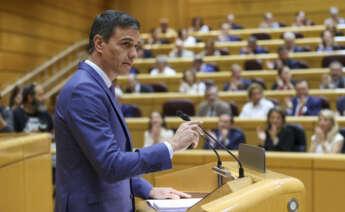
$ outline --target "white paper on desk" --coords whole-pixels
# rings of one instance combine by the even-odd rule
[[[163,212],[173,211],[180,212],[184,211],[183,212],[187,210],[201,200],[201,198],[191,198],[187,199],[177,199],[157,200],[147,200],[148,204],[153,208],[158,211]]]

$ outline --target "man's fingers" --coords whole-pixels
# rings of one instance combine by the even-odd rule
[[[186,198],[191,198],[192,196],[186,193],[173,189],[173,193],[179,196],[179,197]]]

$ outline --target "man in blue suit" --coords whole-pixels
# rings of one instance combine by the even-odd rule
[[[291,98],[286,100],[286,111],[287,115],[298,116],[317,116],[322,108],[322,102],[320,98],[309,95],[309,89],[308,84],[306,80],[301,80],[297,82],[296,83],[296,88],[295,86],[296,93],[296,97]]]
[[[245,138],[245,136],[242,130],[234,127],[232,126],[234,121],[232,116],[228,114],[221,114],[219,118],[218,125],[218,129],[214,130],[213,131],[212,133],[214,138],[215,138],[222,143],[229,149],[236,150],[239,148],[239,144],[242,143],[246,143]],[[213,140],[209,140],[209,141],[214,148],[218,149],[222,149],[222,147],[218,144],[216,144]],[[204,147],[204,149],[210,149],[209,145],[205,142]]]
[[[55,116],[57,155],[56,180],[56,212],[101,212],[134,211],[134,196],[145,198],[171,198],[190,197],[188,195],[170,188],[155,188],[139,176],[143,174],[172,168],[171,159],[174,152],[186,149],[190,144],[197,145],[200,131],[198,126],[202,122],[195,121],[187,122],[181,125],[172,139],[153,146],[132,151],[132,141],[125,121],[116,100],[112,83],[119,75],[128,74],[133,64],[134,59],[137,55],[136,49],[139,39],[139,22],[129,15],[118,11],[106,11],[96,17],[92,26],[89,39],[90,55],[86,61],[80,63],[77,71],[66,84],[60,94],[56,105]]]

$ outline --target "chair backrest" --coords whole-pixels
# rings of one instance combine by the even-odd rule
[[[131,105],[132,107],[132,113],[133,117],[141,117],[142,115],[141,109],[136,105],[135,104]]]
[[[339,132],[344,138],[345,140],[345,128],[339,128]],[[345,153],[345,143],[344,141],[341,153]]]
[[[247,60],[246,62],[245,60],[244,66],[244,70],[261,70],[263,69],[262,62],[261,60]]]
[[[329,56],[325,56],[322,60],[322,64],[321,64],[323,68],[329,67],[330,63],[332,63],[334,61],[338,61],[343,64],[344,67],[345,65],[345,55],[331,55]]]
[[[269,40],[271,39],[271,35],[268,33],[254,33],[250,35],[253,36],[258,40]]]
[[[304,128],[300,125],[294,124],[288,124],[287,127],[288,127],[293,130],[293,131],[295,135],[295,139],[293,149],[293,151],[300,152],[305,152],[306,150],[306,137]]]
[[[154,92],[168,92],[167,86],[163,83],[153,83],[149,85],[153,86],[152,87]]]
[[[176,111],[180,110],[190,116],[194,116],[195,115],[195,111],[194,104],[191,100],[185,99],[173,99],[175,100],[170,100],[166,101],[163,105],[163,116],[176,116]]]
[[[345,105],[345,96],[341,96],[343,97],[339,97],[336,102],[336,107],[340,115],[344,115]]]
[[[228,101],[227,103],[229,104],[231,111],[232,116],[235,117],[239,115],[239,110],[236,102],[232,101]]]
[[[324,96],[319,96],[319,97],[321,101],[321,108],[324,109],[330,109],[330,104],[328,98],[327,98]]]

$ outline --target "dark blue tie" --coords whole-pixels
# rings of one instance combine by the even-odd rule
[[[114,95],[112,96],[116,99],[115,91],[114,86],[115,85],[111,85],[109,89],[110,89],[110,92]]]

